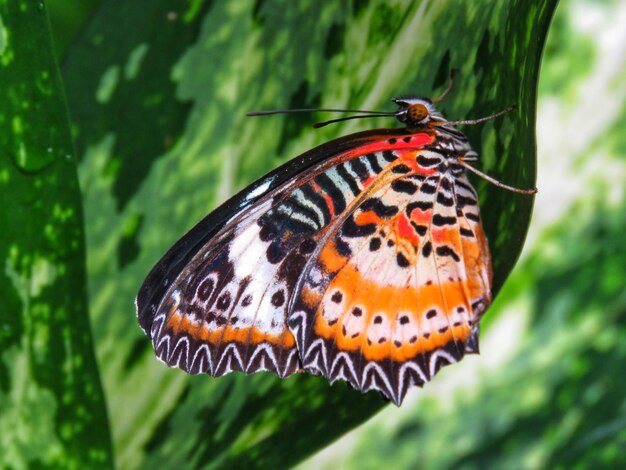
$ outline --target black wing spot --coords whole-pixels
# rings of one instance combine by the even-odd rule
[[[342,301],[343,297],[342,291],[336,290],[331,297],[331,300],[335,303],[339,303]]]
[[[347,258],[351,256],[352,252],[348,244],[341,237],[337,237],[336,240],[336,248],[339,254]]]
[[[418,155],[416,160],[418,164],[419,165],[426,168],[432,167],[437,165],[441,162],[441,158],[430,158],[423,155]]]
[[[398,164],[392,167],[392,172],[395,174],[405,174],[411,172],[410,168],[406,165],[402,164]]]
[[[474,213],[468,212],[464,214],[466,218],[475,222],[478,223],[480,222],[480,217]]]
[[[425,258],[429,257],[432,251],[432,245],[430,241],[429,241],[425,243],[422,248],[422,254]]]
[[[401,253],[397,253],[396,260],[398,265],[403,268],[410,266],[410,263],[408,259]]]
[[[231,302],[231,296],[230,292],[226,291],[218,298],[216,306],[219,310],[225,310],[230,306]]]
[[[284,292],[283,290],[278,290],[280,291],[275,292],[272,297],[271,300],[272,305],[276,307],[279,307],[283,305],[285,301],[285,297]]]
[[[205,278],[200,284],[197,290],[197,294],[199,299],[206,302],[209,298],[215,286],[215,281],[211,278]]]
[[[418,224],[413,221],[410,222],[410,223],[418,235],[423,236],[425,236],[427,232],[428,228],[427,226]]]
[[[444,206],[451,207],[454,205],[454,201],[452,197],[448,197],[447,195],[442,192],[439,192],[437,196],[437,202],[443,205]]]
[[[342,227],[342,234],[349,238],[362,237],[366,236],[371,235],[376,232],[377,228],[376,224],[372,223],[363,225],[358,225],[354,220],[353,216],[347,218]]]
[[[415,201],[417,202],[412,202],[407,205],[407,214],[409,214],[416,208],[421,210],[422,211],[427,211],[433,208],[433,205],[432,201]]]
[[[433,217],[432,221],[434,225],[438,226],[451,225],[455,225],[457,220],[456,217],[450,216],[443,216],[439,214],[435,214]]]
[[[376,198],[370,198],[362,203],[361,207],[362,211],[370,211],[374,212],[377,216],[382,217],[390,217],[397,214],[399,210],[397,206],[389,206],[384,204],[380,199]]]
[[[436,254],[440,256],[448,256],[452,257],[454,261],[459,262],[460,258],[456,252],[448,246],[443,245],[445,246],[440,246],[436,248]]]
[[[477,201],[473,198],[472,198],[457,194],[456,198],[457,200],[457,205],[462,208],[463,207],[467,205],[476,205]]]
[[[417,191],[417,186],[409,181],[401,180],[396,180],[391,183],[392,190],[399,193],[403,193],[407,194],[412,195]]]
[[[427,194],[434,194],[436,191],[437,186],[428,182],[424,181],[420,187],[420,192]]]
[[[381,246],[381,242],[380,238],[376,237],[370,240],[369,246],[369,250],[372,251],[377,251]]]
[[[395,161],[397,157],[395,155],[392,151],[386,150],[382,152],[382,155],[385,160],[389,162],[391,162]]]
[[[280,243],[275,239],[268,247],[266,253],[267,260],[271,264],[278,264],[286,255]]]

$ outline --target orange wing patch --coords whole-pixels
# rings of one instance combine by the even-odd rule
[[[401,362],[444,346],[451,341],[465,341],[470,335],[472,320],[469,315],[470,309],[463,294],[463,281],[446,282],[441,285],[430,284],[418,287],[410,286],[402,287],[382,285],[363,278],[354,266],[348,264],[333,280],[317,307],[314,329],[315,334],[333,342],[342,351],[360,352],[366,360],[381,361],[388,359]],[[447,304],[442,303],[442,294]]]
[[[211,329],[206,322],[194,322],[187,316],[183,315],[180,311],[176,310],[169,317],[164,326],[167,329],[174,335],[186,335],[194,340],[202,342],[209,342],[213,344],[221,344],[223,347],[230,343],[235,343],[257,345],[266,342],[282,349],[294,348],[295,340],[290,331],[286,329],[277,334],[273,334],[265,332],[256,327],[243,328],[227,325],[217,329]]]

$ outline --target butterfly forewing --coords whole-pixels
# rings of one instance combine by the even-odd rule
[[[481,226],[476,194],[455,159],[471,151],[462,134],[430,129],[417,132],[393,129],[364,132],[330,142],[301,156],[236,196],[213,228],[207,218],[178,243],[183,254],[176,254],[176,245],[151,273],[138,297],[139,321],[151,337],[158,356],[164,361],[192,373],[207,373],[218,376],[236,369],[248,373],[266,369],[283,377],[299,370],[323,375],[331,381],[342,379],[363,392],[374,388],[399,405],[411,385],[424,385],[443,365],[461,360],[465,352],[477,352],[479,318],[491,299],[491,272],[489,252]]]
[[[171,366],[179,367],[191,373],[207,373],[217,376],[235,370],[250,372],[269,370],[281,376],[289,375],[300,367],[293,336],[286,326],[286,309],[306,256],[315,248],[317,234],[334,216],[311,207],[310,200],[319,197],[316,179],[324,186],[337,169],[327,157],[329,152],[341,153],[335,159],[351,159],[350,151],[377,139],[381,133],[365,132],[324,145],[283,166],[242,192],[201,222],[176,244],[153,269],[139,292],[137,302],[140,325],[152,339],[158,357]],[[293,168],[305,173],[304,177],[294,179]]]

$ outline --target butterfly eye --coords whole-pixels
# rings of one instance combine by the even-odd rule
[[[409,106],[408,111],[407,109],[407,114],[409,118],[409,122],[418,123],[420,122],[429,116],[429,112],[427,107],[421,103],[417,103]]]

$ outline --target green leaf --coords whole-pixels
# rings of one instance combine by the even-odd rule
[[[265,373],[246,378],[238,374],[222,378],[190,377],[157,363],[149,343],[137,326],[131,302],[148,270],[177,238],[221,201],[279,164],[330,138],[365,128],[397,125],[382,119],[310,130],[319,116],[245,118],[246,110],[314,106],[393,110],[388,99],[406,94],[436,96],[445,85],[451,67],[460,70],[455,88],[441,107],[450,120],[490,115],[516,102],[520,109],[494,122],[465,129],[475,149],[482,155],[481,169],[508,184],[532,188],[535,177],[535,107],[537,76],[544,39],[556,2],[459,2],[455,1],[281,2],[193,2],[185,9],[173,8],[169,2],[157,1],[138,9],[120,0],[107,2],[68,51],[63,67],[70,111],[76,128],[85,200],[92,311],[105,387],[109,395],[117,460],[122,467],[174,466],[211,467],[232,465],[258,467],[284,466],[297,462],[371,416],[385,404],[374,392],[363,396],[340,383],[330,386],[320,377],[298,376],[282,381]],[[503,191],[478,180],[485,227],[493,254],[496,291],[502,286],[522,248],[532,206],[532,198]]]
[[[0,198],[3,208],[0,214],[0,349],[0,461],[9,468],[101,468],[112,467],[112,457],[106,410],[94,354],[88,316],[85,271],[85,254],[82,207],[67,113],[59,75],[52,47],[48,22],[43,2],[0,0],[0,127]]]

